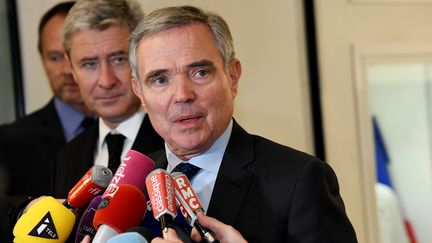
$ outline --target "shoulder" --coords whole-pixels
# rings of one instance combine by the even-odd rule
[[[95,124],[90,127],[81,133],[61,148],[58,154],[58,157],[66,157],[74,154],[77,153],[82,150],[87,150],[91,148],[90,150],[94,150],[95,147],[97,142],[98,136],[98,126]]]
[[[281,183],[294,185],[299,180],[303,178],[307,178],[315,173],[320,173],[332,178],[335,177],[334,172],[327,163],[314,156],[290,147],[275,142],[257,135],[249,134],[235,122],[228,146],[225,152],[224,161],[221,167],[225,170],[235,168],[241,168],[248,172],[256,179],[265,183]]]
[[[35,127],[46,126],[50,126],[54,123],[58,123],[58,125],[61,125],[57,112],[54,107],[54,103],[52,101],[43,107],[19,119],[12,123],[6,125],[9,131],[12,130],[26,129],[27,128],[31,129],[35,129]]]

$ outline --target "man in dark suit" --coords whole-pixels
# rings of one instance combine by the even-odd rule
[[[58,150],[86,128],[88,123],[83,123],[86,117],[92,114],[82,99],[78,87],[75,83],[65,56],[65,52],[61,40],[64,20],[68,12],[73,5],[73,1],[59,3],[47,11],[42,17],[39,23],[38,34],[38,48],[47,77],[54,96],[47,105],[17,121],[0,127],[0,167],[5,172],[2,176],[3,189],[0,198],[0,240],[10,242],[11,233],[8,218],[16,218],[15,212],[19,211],[21,205],[25,204],[29,197],[35,197],[50,193],[53,167]]]
[[[134,93],[131,86],[131,70],[128,60],[128,37],[133,29],[143,17],[143,13],[138,2],[131,0],[84,0],[76,2],[68,14],[64,22],[63,45],[69,60],[71,70],[85,103],[99,117],[96,125],[91,127],[78,136],[59,151],[53,171],[52,183],[47,187],[54,192],[46,194],[53,196],[65,198],[69,191],[92,165],[97,164],[111,167],[110,149],[107,141],[107,137],[114,137],[121,138],[117,162],[123,159],[128,149],[134,149],[145,154],[160,150],[164,143],[162,139],[154,130],[145,112],[141,109],[139,99]],[[16,218],[9,217],[10,225],[14,225]],[[11,208],[12,215],[17,215],[17,211]],[[117,165],[113,164],[111,168],[114,172]],[[30,203],[35,203],[39,199],[35,199]]]
[[[199,170],[190,182],[209,215],[213,217],[213,221],[206,221],[206,226],[215,231],[221,242],[241,242],[245,240],[252,242],[313,242],[346,243],[357,242],[354,230],[346,214],[335,174],[328,164],[314,157],[255,135],[248,134],[232,117],[234,102],[238,89],[238,84],[241,74],[241,65],[234,53],[232,38],[226,23],[220,16],[188,6],[159,9],[145,16],[131,35],[130,44],[130,58],[133,74],[133,87],[149,117],[155,129],[165,139],[166,149],[150,155],[157,163],[158,167],[165,168],[169,171],[183,166],[194,167]],[[171,234],[166,240],[177,240],[175,234]],[[219,231],[221,224],[225,230]],[[153,242],[164,241],[158,239]]]
[[[74,80],[65,56],[65,52],[61,40],[64,20],[68,12],[73,5],[73,1],[58,3],[44,14],[39,23],[39,32],[38,49],[54,96],[46,106],[11,124],[2,126],[0,130],[0,161],[9,173],[10,187],[6,194],[11,195],[24,195],[35,196],[49,193],[51,175],[50,174],[52,165],[58,150],[85,129],[80,125],[87,115],[92,114],[83,101],[78,88]],[[37,179],[38,183],[34,183]]]
[[[75,78],[85,102],[99,117],[98,125],[84,132],[61,150],[58,155],[55,171],[55,182],[54,195],[58,197],[66,197],[69,191],[92,165],[97,164],[109,167],[114,173],[118,165],[111,164],[111,155],[109,137],[113,135],[122,137],[119,147],[120,160],[124,158],[128,150],[133,149],[146,154],[156,151],[163,148],[163,140],[154,130],[147,115],[140,107],[140,101],[133,91],[131,85],[131,70],[128,60],[128,38],[133,29],[144,16],[138,3],[134,1],[116,0],[107,0],[87,1],[77,1],[65,20],[63,43]]]

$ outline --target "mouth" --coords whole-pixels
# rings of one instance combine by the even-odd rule
[[[179,117],[173,121],[176,123],[185,124],[195,122],[201,119],[202,117],[203,116],[195,115],[190,115],[186,116],[183,116]]]
[[[103,96],[97,98],[100,100],[103,101],[112,101],[117,99],[120,95],[111,95],[107,96]]]

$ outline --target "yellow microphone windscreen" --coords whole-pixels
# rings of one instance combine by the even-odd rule
[[[31,242],[38,243],[44,243],[65,242],[67,239],[73,228],[76,218],[74,213],[52,197],[44,197],[31,206],[26,213],[21,216],[13,229],[13,233],[15,237],[14,242],[17,243]]]

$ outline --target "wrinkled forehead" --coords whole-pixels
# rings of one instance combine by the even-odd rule
[[[193,24],[174,28],[173,28],[159,32],[142,39],[137,49],[137,57],[138,67],[141,71],[157,68],[171,63],[171,65],[185,65],[198,60],[210,60],[214,62],[220,61],[222,64],[222,57],[218,51],[215,40],[210,30],[205,26],[201,24]]]

